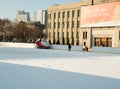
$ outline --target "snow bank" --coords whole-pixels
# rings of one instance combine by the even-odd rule
[[[8,47],[12,47],[23,48],[36,48],[36,44],[32,43],[19,43],[5,42],[0,42],[0,46]],[[120,48],[117,48],[113,47],[115,48],[111,47],[97,47],[93,46],[92,49],[93,52],[97,52],[110,53],[116,53],[120,54]],[[50,45],[50,48],[53,49],[67,50],[68,50],[68,45]],[[78,51],[82,51],[82,46],[73,46],[73,44],[71,50]],[[48,45],[47,43],[46,45]]]
[[[55,49],[59,49],[68,50],[68,45],[51,45],[50,48]],[[71,50],[82,51],[82,46],[75,46],[71,45],[72,49],[71,47]]]
[[[36,48],[36,44],[32,43],[20,43],[6,42],[0,42],[0,46],[8,47],[12,47],[25,48]],[[50,48],[53,49],[61,49],[68,50],[68,46],[66,45],[51,45]],[[75,50],[82,51],[82,46],[72,46],[71,50]],[[43,42],[41,43],[47,46],[50,44]]]
[[[0,46],[11,47],[24,48],[35,48],[37,46],[35,44],[31,43],[18,43],[6,42],[0,42]]]
[[[119,53],[120,55],[120,48],[116,47],[97,47],[93,46],[92,49],[93,52],[99,52],[112,53]]]

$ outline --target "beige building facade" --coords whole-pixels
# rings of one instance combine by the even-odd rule
[[[95,26],[93,25],[83,25],[82,27],[81,22],[85,23],[84,22],[84,19],[82,19],[84,15],[83,16],[84,8],[81,7],[85,7],[92,6],[102,4],[109,2],[111,3],[114,2],[119,2],[119,0],[85,0],[82,2],[78,2],[67,4],[58,5],[50,6],[48,9],[48,23],[47,25],[48,39],[51,43],[56,44],[66,44],[70,43],[73,45],[81,45],[79,46],[86,45],[90,50],[92,47],[93,46],[98,46],[102,45],[108,47],[120,47],[120,26],[119,24],[115,26],[116,25],[111,26],[111,24],[109,27],[109,24],[104,26],[103,25],[101,26],[95,24]],[[92,16],[93,13],[89,13],[91,14],[87,14],[87,16]],[[117,15],[118,14],[120,13],[118,9],[119,9],[119,5],[117,11]],[[118,17],[115,17],[120,21],[119,15]],[[93,8],[92,10],[94,10]]]

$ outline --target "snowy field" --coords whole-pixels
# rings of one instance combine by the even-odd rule
[[[0,47],[0,89],[120,89],[120,54],[112,54],[98,53],[86,52],[74,51],[60,50],[44,49],[24,48],[14,48]]]

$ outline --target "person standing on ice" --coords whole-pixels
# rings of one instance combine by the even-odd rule
[[[68,47],[68,51],[71,51],[71,44],[69,42]]]
[[[83,45],[82,48],[83,51],[85,51],[85,47],[87,46]]]

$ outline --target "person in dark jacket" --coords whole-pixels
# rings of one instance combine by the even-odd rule
[[[68,47],[68,51],[71,51],[71,44],[69,42]]]

